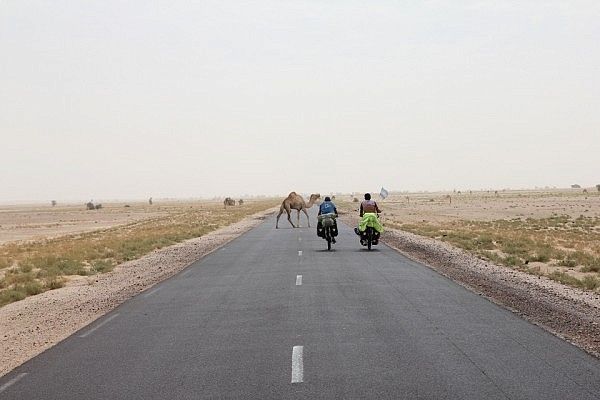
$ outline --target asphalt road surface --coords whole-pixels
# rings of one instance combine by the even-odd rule
[[[273,217],[263,224],[214,253],[193,264],[173,278],[156,285],[0,379],[0,399],[192,399],[209,398],[292,399],[600,399],[600,361],[569,344],[383,245],[369,252],[362,248],[350,227],[341,225],[338,244],[328,253],[325,241],[316,237],[315,228],[293,229],[283,218],[278,231]]]

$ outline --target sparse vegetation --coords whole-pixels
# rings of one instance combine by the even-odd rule
[[[598,274],[600,270],[600,233],[597,228],[600,227],[600,217],[583,217],[555,216],[541,219],[482,221],[456,221],[447,223],[397,224],[388,222],[388,225],[421,235],[443,240],[490,260],[510,267],[527,270],[530,262],[546,263],[551,267],[561,267],[565,270],[555,269],[546,275],[550,278],[569,285],[593,290],[598,287]],[[582,277],[570,274],[571,269],[579,275],[589,273],[594,274]]]
[[[211,231],[238,221],[246,216],[274,206],[278,203],[272,200],[250,202],[244,207],[229,208],[225,210],[215,203],[190,206],[170,209],[167,215],[108,229],[34,242],[10,243],[0,246],[0,268],[4,273],[0,280],[0,306],[36,294],[64,286],[69,276],[86,276],[110,271],[120,263],[138,258],[151,251],[192,238],[201,236]]]

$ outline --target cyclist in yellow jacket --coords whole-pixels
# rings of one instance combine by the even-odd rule
[[[364,200],[360,206],[360,214],[361,220],[358,227],[354,229],[356,234],[359,235],[366,230],[367,227],[372,227],[379,233],[383,233],[383,227],[378,219],[378,215],[381,211],[375,201],[371,199],[371,194],[367,192],[364,196]]]

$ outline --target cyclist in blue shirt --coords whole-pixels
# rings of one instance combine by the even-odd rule
[[[323,203],[319,207],[318,215],[334,213],[337,218],[337,210],[335,204],[331,200],[330,196],[326,196]],[[338,233],[337,226],[337,221],[333,218],[334,224],[332,230],[333,234],[332,243],[336,243],[335,237]],[[317,225],[317,233],[320,238],[323,234],[323,226],[320,220]]]

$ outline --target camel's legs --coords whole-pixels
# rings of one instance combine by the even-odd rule
[[[310,223],[309,216],[306,210],[307,209],[302,209],[305,214],[307,217],[308,226],[310,229]]]
[[[291,211],[287,211],[286,209],[287,215],[288,221],[289,221],[292,226],[292,227],[296,228],[291,220]]]
[[[297,210],[297,226],[299,229],[300,225],[300,210]]]
[[[282,206],[280,209],[278,216],[277,214],[276,223],[276,229],[278,228],[278,224],[280,217],[283,214],[284,210],[287,214],[287,218],[291,225],[295,228],[295,227],[291,220],[291,211]]]

